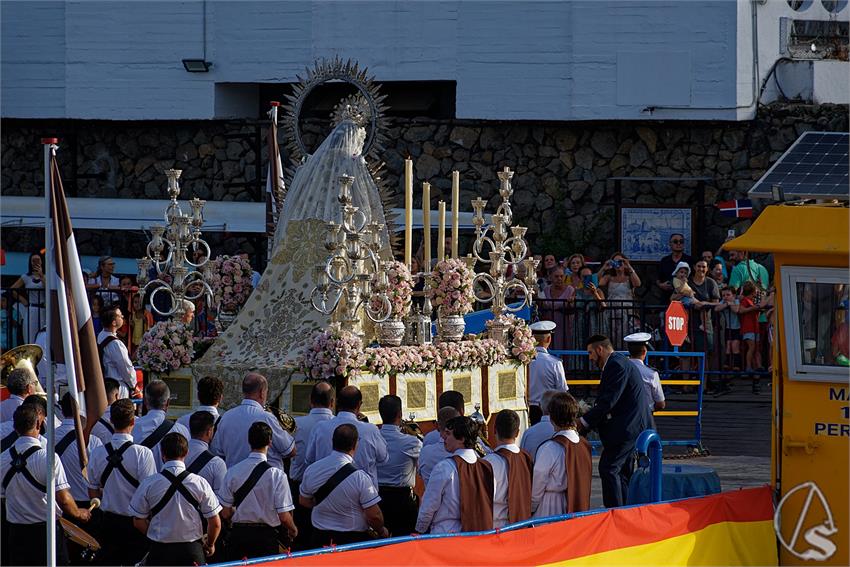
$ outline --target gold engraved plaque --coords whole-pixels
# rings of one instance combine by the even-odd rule
[[[297,384],[292,384],[290,388],[290,399],[291,401],[289,411],[290,414],[305,415],[310,412],[310,394],[313,387],[313,383],[301,383]]]
[[[171,396],[171,400],[169,404],[169,408],[182,409],[192,409],[192,392],[193,392],[191,375],[185,376],[170,376],[164,375],[160,378],[168,385]]]
[[[377,413],[380,394],[379,386],[377,382],[372,382],[370,383],[363,383],[358,385],[362,395],[362,400],[361,413]]]
[[[465,403],[468,404],[472,402],[472,376],[468,373],[463,374],[458,374],[453,376],[452,381],[452,389],[461,393],[463,396]]]
[[[406,380],[407,395],[406,406],[409,411],[426,408],[426,396],[427,388],[425,380]]]
[[[517,398],[517,372],[513,370],[504,370],[497,373],[498,387],[498,398],[500,401],[505,400],[512,400]]]

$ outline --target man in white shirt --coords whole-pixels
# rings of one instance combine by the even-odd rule
[[[146,565],[188,566],[206,564],[206,557],[213,555],[221,526],[219,501],[206,480],[186,470],[184,460],[188,450],[188,441],[180,433],[170,432],[161,442],[162,459],[165,465],[160,473],[144,479],[131,500],[130,506],[135,527],[150,540],[150,551],[146,560]],[[205,522],[207,539],[202,542]]]
[[[504,409],[496,414],[495,423],[495,432],[497,444],[493,452],[483,458],[492,465],[495,485],[493,508],[493,518],[494,528],[501,528],[508,524],[519,522],[529,519],[531,515],[531,491],[533,464],[531,456],[516,444],[516,439],[519,434],[520,418],[514,410]]]
[[[448,421],[460,415],[456,408],[447,406],[442,408],[438,411],[437,428],[437,433],[438,443],[425,444],[421,451],[418,463],[418,471],[426,487],[435,466],[441,461],[451,456],[450,452],[446,450],[444,442],[445,436],[445,428]]]
[[[204,411],[209,413],[213,416],[215,423],[220,417],[218,407],[221,401],[223,394],[224,385],[223,381],[219,378],[211,376],[205,376],[198,381],[197,388],[197,396],[200,404],[194,411]],[[192,413],[187,413],[177,419],[177,423],[189,429],[189,423]]]
[[[28,368],[23,367],[12,370],[9,374],[6,386],[10,394],[9,398],[0,402],[0,421],[11,421],[15,410],[21,405],[26,397],[30,395],[38,392],[38,379],[34,373]]]
[[[592,474],[592,462],[590,446],[586,439],[580,437],[576,429],[576,421],[578,417],[578,403],[569,393],[558,392],[549,403],[550,418],[555,430],[555,436],[539,447],[534,465],[532,488],[532,517],[539,518],[587,510],[589,506]]]
[[[99,316],[103,327],[97,338],[98,348],[101,360],[104,378],[112,378],[118,381],[121,388],[119,394],[119,398],[126,398],[138,394],[135,368],[132,363],[126,346],[117,336],[117,330],[124,324],[124,317],[119,306],[112,306],[103,310]]]
[[[416,470],[419,456],[422,449],[422,441],[416,436],[403,433],[400,428],[402,420],[402,401],[397,395],[386,395],[379,400],[379,410],[382,420],[380,433],[387,444],[388,460],[378,466],[379,494],[381,498],[380,506],[383,513],[386,527],[393,537],[406,536],[414,531],[419,505],[418,498],[414,491],[416,480]]]
[[[653,337],[648,333],[634,333],[623,338],[629,353],[629,361],[637,367],[643,381],[643,386],[650,404],[651,411],[663,410],[666,406],[665,396],[660,381],[660,376],[656,370],[646,365],[645,361],[647,354],[647,343]]]
[[[166,414],[170,400],[170,389],[164,381],[158,380],[153,380],[145,387],[145,403],[149,413],[137,419],[133,431],[133,438],[135,443],[151,449],[158,472],[162,468],[161,453],[158,443],[170,432],[180,433],[188,442],[191,436],[187,428],[166,419]]]
[[[540,445],[551,438],[554,433],[554,428],[550,420],[548,407],[554,395],[559,392],[556,390],[548,390],[542,395],[541,402],[542,417],[538,423],[530,427],[522,434],[520,447],[534,458]]]
[[[189,429],[191,436],[188,446],[188,453],[184,460],[187,470],[204,478],[210,485],[217,495],[222,486],[227,470],[225,463],[222,459],[209,451],[209,445],[214,435],[214,419],[211,413],[204,411],[193,412],[189,421]]]
[[[465,401],[463,396],[460,392],[452,390],[446,390],[439,396],[437,405],[438,409],[449,407],[456,409],[456,415],[463,416],[465,413]],[[438,422],[438,428],[432,430],[426,434],[423,440],[423,447],[434,444],[443,445],[443,439],[440,432]]]
[[[283,471],[268,464],[266,455],[272,440],[272,428],[263,422],[256,422],[248,430],[248,441],[251,451],[248,457],[229,470],[218,494],[223,508],[221,517],[232,522],[227,548],[227,560],[232,561],[279,554],[279,540],[292,542],[298,534],[292,514],[294,507],[286,476]],[[281,525],[285,530],[285,535],[279,532]]]
[[[333,419],[333,408],[335,404],[335,390],[327,381],[319,381],[313,385],[310,395],[310,403],[311,409],[308,415],[295,417],[297,428],[295,433],[296,455],[292,460],[288,477],[290,490],[295,499],[294,520],[299,531],[292,548],[295,551],[309,549],[312,539],[312,525],[310,517],[310,510],[300,505],[297,498],[306,465],[307,446],[316,424]]]
[[[453,456],[439,462],[434,468],[423,496],[416,525],[416,532],[423,533],[440,534],[490,530],[493,526],[493,501],[495,488],[492,467],[488,461],[479,461],[474,449],[478,436],[478,425],[471,418],[459,416],[447,421],[445,428],[445,447]],[[463,509],[466,513],[462,514],[461,499],[470,499]]]
[[[210,448],[211,452],[223,458],[228,467],[234,466],[248,456],[250,450],[247,440],[248,429],[255,422],[260,421],[268,424],[273,432],[272,444],[267,455],[269,463],[283,470],[283,459],[295,456],[296,452],[294,440],[290,434],[284,431],[275,417],[264,409],[268,395],[268,384],[265,377],[257,373],[248,373],[242,383],[243,400],[241,404],[227,411],[220,420]]]
[[[71,398],[70,393],[66,393],[61,400],[61,407],[63,418],[61,426],[55,430],[56,446],[55,444],[56,453],[62,462],[70,487],[71,494],[79,507],[89,507],[88,482],[83,473],[83,469],[80,465],[79,452],[75,427],[73,407],[75,403]],[[102,441],[91,434],[86,451],[87,458],[96,449],[102,446]]]
[[[107,408],[92,429],[91,434],[101,440],[102,444],[108,443],[111,439],[114,432],[114,428],[111,423],[110,416],[111,406],[113,402],[119,399],[120,384],[112,378],[105,378],[104,381],[107,404]]]
[[[548,349],[552,340],[552,334],[557,325],[551,321],[538,321],[529,326],[537,343],[536,349],[537,355],[529,366],[529,383],[528,392],[529,418],[532,425],[537,424],[542,415],[542,396],[546,390],[555,390],[565,392],[569,389],[566,380],[563,365],[560,357],[549,354]]]
[[[4,452],[14,445],[15,441],[19,438],[19,434],[15,429],[13,420],[0,423],[0,452]],[[42,418],[42,423],[46,420],[47,410],[46,399],[37,394],[28,395],[19,408],[25,405],[30,405],[34,406]],[[47,448],[47,440],[43,434],[39,434],[39,440],[43,448]]]
[[[48,515],[46,491],[47,477],[47,452],[41,445],[38,438],[44,418],[33,405],[19,405],[13,416],[13,421],[18,437],[13,446],[0,455],[0,469],[2,476],[0,496],[4,497],[9,534],[2,545],[8,554],[8,565],[47,565],[45,521]],[[91,518],[87,508],[78,508],[71,494],[61,461],[57,458],[54,462],[55,496],[58,506],[66,516],[85,523]],[[58,564],[67,564],[68,558],[66,543],[62,530],[57,526],[56,556]]]
[[[354,456],[356,466],[369,474],[373,484],[378,487],[377,466],[388,461],[387,446],[377,427],[373,424],[362,422],[357,419],[362,403],[362,395],[359,389],[354,386],[346,386],[339,391],[337,398],[337,416],[332,419],[318,423],[315,427],[308,444],[306,459],[307,466],[331,454],[333,433],[337,426],[347,423],[356,427],[358,431],[357,451]]]
[[[380,497],[376,487],[367,473],[353,465],[358,443],[358,428],[352,423],[338,424],[332,433],[332,453],[306,468],[301,486],[300,499],[302,505],[312,509],[313,538],[312,547],[317,548],[332,544],[339,545],[371,540],[370,529],[377,533],[379,537],[388,537],[379,503]]]
[[[150,449],[133,443],[132,433],[135,422],[135,406],[130,399],[119,399],[112,404],[110,415],[115,432],[109,442],[93,451],[87,468],[90,498],[100,498],[103,513],[102,546],[101,556],[106,565],[135,565],[147,551],[147,539],[134,528],[130,502],[141,480],[156,474],[155,461]]]

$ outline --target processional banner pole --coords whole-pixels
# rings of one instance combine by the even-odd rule
[[[56,507],[54,466],[55,468],[55,436],[54,415],[55,411],[54,394],[55,383],[53,362],[51,354],[52,334],[53,330],[52,301],[51,293],[53,288],[52,276],[55,271],[55,256],[53,248],[51,212],[51,156],[58,142],[57,138],[42,138],[44,152],[44,184],[45,206],[44,224],[45,230],[46,269],[44,275],[47,345],[43,353],[48,369],[46,387],[47,399],[47,459],[46,482],[47,511],[46,528],[47,532],[46,543],[46,553],[48,567],[56,567]],[[26,545],[26,542],[16,542],[15,545]]]

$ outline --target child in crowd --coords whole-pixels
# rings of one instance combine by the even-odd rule
[[[745,364],[746,371],[750,372],[755,369],[761,368],[761,355],[757,347],[759,339],[759,325],[758,321],[760,306],[755,303],[756,287],[752,281],[748,281],[743,284],[738,313],[741,325],[741,335],[746,347]],[[759,389],[757,379],[753,381],[753,392],[758,393]]]
[[[735,296],[734,290],[727,286],[721,288],[721,302],[715,307],[715,311],[718,311],[724,322],[725,344],[725,354],[733,371],[740,371],[741,367],[740,341],[741,339],[741,322],[738,314],[740,302]]]
[[[688,283],[688,278],[690,274],[690,266],[685,262],[679,262],[673,274],[674,277],[673,282],[674,294],[672,298],[681,301],[687,307],[694,306],[697,302],[695,297],[695,293]]]

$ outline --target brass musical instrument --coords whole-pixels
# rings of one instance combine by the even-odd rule
[[[474,449],[481,459],[493,450],[486,438],[487,427],[486,420],[480,410],[481,404],[477,402],[474,406],[475,410],[469,417],[478,424],[479,430],[478,437]]]
[[[294,435],[297,429],[297,424],[294,418],[281,409],[280,402],[283,394],[283,390],[281,390],[277,397],[270,403],[266,405],[264,409],[275,417],[283,429],[291,435]]]
[[[407,420],[402,419],[400,428],[401,432],[406,434],[415,436],[421,441],[425,438],[419,426],[415,421],[415,413],[409,413],[409,419]]]
[[[35,368],[43,356],[42,348],[36,344],[26,344],[6,351],[0,357],[0,381],[4,387],[6,385],[9,374],[14,370],[20,368],[25,368],[32,372],[33,376],[37,376]],[[47,396],[40,383],[36,380],[36,393],[40,395]]]

